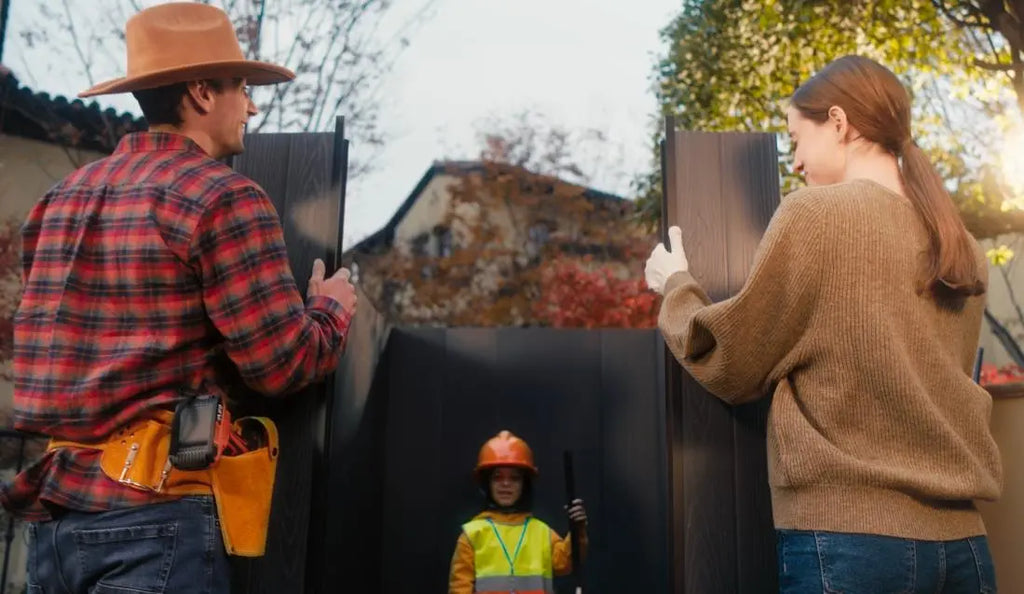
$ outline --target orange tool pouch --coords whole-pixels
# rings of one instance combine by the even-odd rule
[[[101,468],[110,479],[131,488],[152,493],[156,496],[213,495],[217,506],[222,535],[227,553],[234,556],[257,557],[264,555],[279,448],[278,432],[272,420],[262,417],[247,417],[236,420],[231,429],[242,436],[256,435],[260,446],[238,455],[221,454],[215,463],[207,469],[184,471],[170,465],[169,456],[173,415],[170,411],[153,411],[145,418],[139,419],[115,432],[102,442],[78,442],[54,439],[48,445],[49,450],[65,447],[74,447],[101,450]]]

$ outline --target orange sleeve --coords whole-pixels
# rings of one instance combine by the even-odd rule
[[[459,537],[451,563],[448,594],[473,594],[475,582],[475,573],[474,552],[468,537],[463,533]]]
[[[563,576],[571,573],[573,564],[572,553],[571,535],[567,535],[564,539],[555,531],[551,529],[552,553],[552,569],[555,576]],[[586,531],[584,530],[581,535],[580,542],[580,552],[581,558],[585,559],[588,542]]]

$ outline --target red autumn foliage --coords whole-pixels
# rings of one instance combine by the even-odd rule
[[[603,267],[589,270],[576,261],[564,259],[556,259],[544,265],[541,274],[540,294],[533,306],[533,313],[541,323],[558,328],[572,327],[593,328],[609,327],[628,328],[656,328],[660,297],[647,289],[645,282],[642,278],[617,278],[609,268]]]
[[[1010,384],[1017,383],[1024,383],[1024,368],[1013,364],[1010,364],[1000,367],[990,363],[983,363],[980,375],[979,383],[984,386],[989,386]]]
[[[11,219],[0,224],[0,379],[9,379],[6,364],[10,359],[13,353],[13,316],[20,298],[21,289],[20,282],[19,243],[20,239],[19,224],[16,220]]]

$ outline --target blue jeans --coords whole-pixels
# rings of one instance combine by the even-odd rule
[[[52,521],[29,524],[28,594],[227,594],[230,590],[230,571],[212,496],[195,496],[169,502],[98,513],[66,512]]]
[[[849,594],[975,594],[996,592],[994,568],[986,537],[981,536],[952,541],[922,541],[870,535],[782,530],[778,532],[777,543],[780,592],[784,594],[836,593]]]

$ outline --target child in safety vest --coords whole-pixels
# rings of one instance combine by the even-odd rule
[[[502,431],[481,447],[475,473],[487,503],[487,509],[463,525],[451,563],[448,594],[495,594],[499,593],[534,594],[550,594],[554,592],[553,576],[570,574],[572,567],[571,535],[564,538],[530,513],[532,501],[532,481],[537,473],[532,452],[526,442],[507,431]],[[579,543],[580,554],[584,557],[586,546],[586,515],[582,500],[576,498],[568,508],[570,522],[581,524]]]

